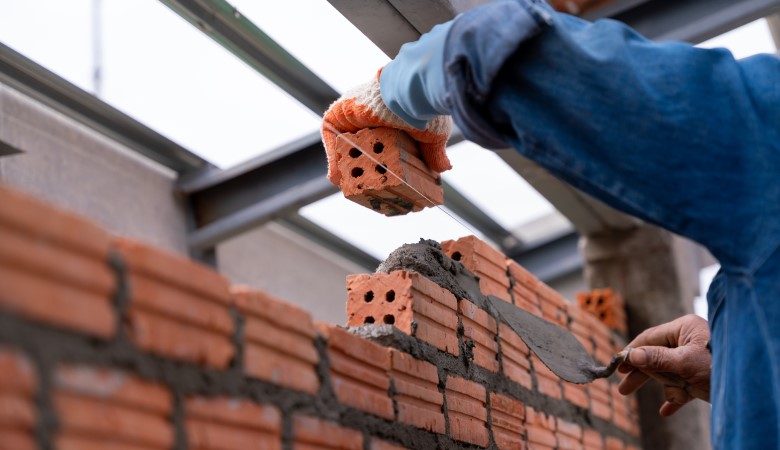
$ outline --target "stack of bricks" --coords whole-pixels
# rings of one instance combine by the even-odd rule
[[[0,204],[14,206],[0,209],[0,437],[1,449],[240,449],[396,449],[637,448],[636,401],[617,395],[614,380],[603,380],[603,388],[583,390],[585,403],[569,400],[564,382],[557,394],[540,389],[541,370],[523,342],[471,299],[460,298],[420,274],[402,271],[352,276],[348,284],[349,321],[360,326],[348,329],[314,322],[307,312],[264,293],[244,287],[231,287],[227,280],[207,267],[143,244],[114,236],[87,220],[0,186]],[[505,288],[504,299],[519,305],[532,304],[543,314],[542,300],[555,303],[552,314],[567,313],[573,333],[586,332],[594,355],[606,341],[591,339],[603,330],[613,350],[621,343],[598,321],[571,305],[549,300],[550,290],[523,270],[521,281],[510,276],[523,268],[509,266],[499,251],[487,252],[480,241],[470,238],[457,244],[470,270],[499,277],[484,285],[492,289]],[[540,287],[535,291],[515,289],[520,284]],[[506,280],[493,267],[503,264]],[[596,413],[605,405],[610,414]]]

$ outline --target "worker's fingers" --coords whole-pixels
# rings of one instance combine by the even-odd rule
[[[664,394],[666,401],[673,404],[682,406],[692,400],[692,398],[683,388],[672,386],[664,386]]]
[[[632,366],[644,371],[679,373],[685,369],[684,353],[680,349],[655,346],[644,346],[646,347],[636,348],[629,353],[629,362]]]
[[[678,339],[680,331],[682,325],[678,319],[671,322],[666,323],[647,329],[641,333],[628,344],[628,347],[635,348],[645,346],[657,346],[674,347],[678,346]]]
[[[633,393],[645,384],[650,378],[649,376],[638,370],[635,369],[621,381],[618,387],[619,392],[623,395],[627,395]]]
[[[663,404],[659,410],[659,414],[664,417],[670,416],[676,413],[680,409],[685,405],[680,405],[672,403],[667,401]]]
[[[629,373],[635,369],[636,368],[630,365],[631,364],[624,363],[620,363],[618,366],[617,370],[619,373],[623,373],[625,374]]]

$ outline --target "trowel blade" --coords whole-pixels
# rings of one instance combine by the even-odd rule
[[[539,358],[548,368],[561,378],[572,383],[582,384],[592,382],[596,377],[594,370],[595,362],[578,340],[567,330],[532,314],[496,297],[488,296],[490,303],[497,311],[501,321],[507,324]]]

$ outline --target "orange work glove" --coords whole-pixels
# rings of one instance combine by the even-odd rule
[[[335,150],[337,136],[342,133],[353,133],[366,128],[387,127],[403,130],[419,143],[422,158],[428,167],[438,173],[451,169],[451,164],[445,152],[447,140],[452,129],[452,122],[449,116],[439,116],[427,122],[425,130],[420,130],[405,122],[388,108],[381,97],[379,79],[381,68],[374,79],[349,91],[331,105],[324,115],[321,133],[328,159],[328,179],[336,186],[340,185],[341,175],[338,169],[338,164],[341,157]]]

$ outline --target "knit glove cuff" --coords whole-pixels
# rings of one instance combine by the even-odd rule
[[[366,128],[388,127],[402,130],[418,142],[423,159],[428,167],[437,172],[442,172],[452,168],[451,164],[445,152],[447,140],[452,129],[452,122],[450,116],[438,116],[428,121],[425,129],[420,130],[407,123],[389,109],[381,97],[379,80],[380,73],[369,82],[351,89],[329,107],[324,116],[321,132],[328,159],[328,178],[334,185],[339,185],[341,177],[338,167],[341,156],[336,151],[336,137],[342,133],[353,133]]]

